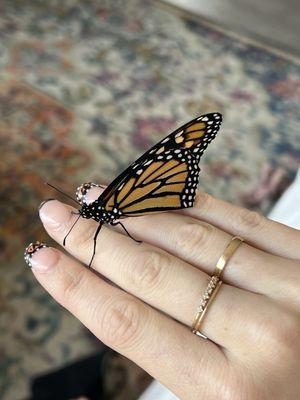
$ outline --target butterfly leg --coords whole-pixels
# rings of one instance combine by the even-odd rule
[[[133,240],[138,243],[142,243],[143,242],[132,237],[128,231],[123,224],[119,221],[117,222],[111,222],[111,225],[114,226],[121,225],[124,230],[129,237]]]
[[[67,245],[66,244],[66,240],[68,236],[74,227],[75,225],[78,221],[81,215],[81,213],[73,213],[79,216],[78,217],[75,221],[66,235],[63,240],[63,246]],[[72,214],[72,211],[71,212]]]
[[[89,263],[88,268],[92,268],[91,267],[95,254],[96,250],[97,238],[102,226],[102,223],[100,223],[99,226],[98,226],[93,239],[93,253],[91,259]]]

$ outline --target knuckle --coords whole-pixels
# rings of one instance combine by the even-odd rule
[[[284,320],[284,324],[280,323],[277,324],[277,330],[276,328],[277,333],[275,337],[279,343],[280,344],[284,347],[290,348],[293,352],[295,350],[297,346],[295,345],[297,344],[299,340],[300,330],[300,326],[299,319],[295,317],[297,316],[287,315]]]
[[[73,274],[69,273],[63,283],[63,285],[62,289],[59,294],[61,304],[69,304],[74,301],[78,292],[78,288],[82,287],[86,274],[85,270],[84,269],[79,272],[75,274]]]
[[[156,251],[144,251],[137,259],[132,269],[131,276],[131,283],[136,287],[148,292],[153,291],[158,288],[163,279],[163,271],[165,270],[164,266],[168,263],[167,260],[167,256],[164,255]]]
[[[198,208],[199,209],[210,209],[211,205],[213,201],[213,197],[207,193],[198,191],[195,198],[194,207]]]
[[[181,226],[178,230],[176,234],[175,244],[176,248],[179,248],[183,252],[192,255],[194,255],[190,253],[194,251],[200,252],[199,251],[200,246],[203,250],[209,241],[209,239],[213,234],[214,228],[210,225],[206,223],[202,222],[190,222]]]
[[[296,300],[298,305],[300,301],[300,280],[299,271],[300,265],[297,261],[296,265],[292,260],[292,262],[294,265],[291,265],[291,270],[295,268],[295,273],[292,280],[289,280],[289,281],[285,283],[285,290],[289,293],[290,297]]]
[[[258,228],[262,225],[264,218],[258,212],[254,211],[250,211],[245,209],[241,209],[238,214],[238,226],[242,226],[244,230],[252,229],[256,229]]]
[[[300,325],[299,317],[291,313],[279,312],[276,315],[276,319],[268,323],[267,322],[260,328],[264,331],[261,332],[264,336],[267,343],[269,349],[275,349],[278,355],[282,354],[286,354],[290,352],[295,353],[299,347]]]
[[[112,347],[127,347],[125,348],[132,347],[138,339],[138,329],[141,312],[141,308],[135,300],[122,297],[117,298],[119,299],[115,299],[106,306],[101,322],[101,330],[105,342]]]
[[[183,382],[188,383],[189,387],[197,387],[198,383],[197,383],[199,378],[198,374],[195,372],[199,370],[199,365],[204,365],[206,364],[202,361],[204,360],[199,358],[198,363],[190,357],[190,359],[182,360],[182,361],[178,367],[178,374],[181,378]]]
[[[83,249],[88,249],[91,245],[95,229],[95,227],[89,226],[89,227],[85,229],[81,229],[72,235],[69,235],[67,240],[69,240],[69,245],[72,246],[77,246],[75,247],[85,250]]]
[[[258,399],[263,400],[262,393],[262,388],[258,388],[256,383],[253,381],[252,377],[245,376],[246,374],[239,373],[233,378],[226,381],[224,386],[221,391],[224,392],[224,399],[229,400],[233,400],[240,399],[249,400]]]

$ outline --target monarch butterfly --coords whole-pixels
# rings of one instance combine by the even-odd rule
[[[218,113],[210,113],[196,118],[177,129],[145,153],[120,174],[102,193],[96,200],[88,204],[86,198],[87,191],[97,185],[90,183],[85,183],[77,188],[76,197],[82,207],[78,214],[79,216],[71,228],[68,235],[80,216],[87,219],[91,218],[100,223],[94,235],[94,250],[89,266],[91,266],[95,254],[97,237],[103,224],[120,225],[130,237],[135,240],[119,220],[128,217],[139,216],[154,212],[160,212],[192,207],[194,202],[200,172],[199,161],[208,144],[215,138],[222,121],[222,115]]]

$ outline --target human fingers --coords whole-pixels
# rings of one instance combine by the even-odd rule
[[[93,268],[125,290],[131,293],[151,305],[190,327],[198,304],[206,288],[209,278],[207,274],[174,256],[146,243],[139,245],[129,238],[114,231],[103,228],[100,233],[98,240],[97,249],[93,264]],[[241,345],[244,341],[248,340],[248,330],[245,326],[259,320],[257,314],[266,315],[273,313],[273,305],[261,296],[224,284],[218,296],[218,302],[213,304],[209,314],[203,325],[203,334],[227,349],[231,349]],[[74,222],[75,216],[71,214],[71,208],[57,201],[50,201],[43,206],[40,213],[42,220],[47,231],[58,243],[62,243],[64,237]],[[97,224],[93,221],[84,219],[80,221],[66,243],[66,249],[74,256],[88,265],[93,249],[93,237]],[[241,315],[246,317],[241,321]]]
[[[300,234],[299,230],[287,226],[264,217],[258,213],[232,204],[216,198],[204,192],[198,192],[195,201],[194,207],[179,211],[184,214],[203,221],[207,222],[216,226],[232,235],[237,235],[241,236],[250,244],[267,252],[280,256],[298,260],[300,259]]]
[[[226,377],[224,371],[227,361],[222,351],[211,342],[197,337],[182,325],[153,309],[137,299],[104,281],[77,262],[55,249],[42,247],[30,257],[32,269],[35,276],[40,283],[53,297],[57,301],[74,315],[102,341],[119,352],[132,360],[168,387],[180,398],[190,399],[203,398],[211,399],[216,398],[219,387],[226,384]],[[212,377],[217,379],[218,384],[212,385]],[[181,380],[174,379],[174,369]],[[201,372],[201,385],[199,385],[199,376]]]
[[[216,263],[233,236],[238,235],[241,231],[236,232],[229,227],[231,221],[227,221],[228,229],[224,231],[211,223],[199,220],[199,205],[202,193],[198,193],[195,208],[183,210],[179,212],[170,212],[125,219],[123,223],[133,236],[165,250],[212,275],[215,268]],[[224,275],[224,280],[232,285],[258,293],[263,294],[289,305],[293,305],[299,310],[298,294],[299,288],[299,261],[289,258],[285,258],[261,249],[263,245],[258,248],[248,242],[248,235],[243,235],[245,241],[237,250],[228,263]],[[218,208],[228,207],[231,212],[232,226],[236,218],[239,222],[240,216],[233,213],[235,207],[228,203],[212,198],[213,212],[217,215],[226,215],[226,211]],[[264,239],[273,242],[273,221],[265,220]],[[101,188],[92,188],[88,193],[87,201],[94,201],[101,193]],[[274,223],[278,231],[282,226],[285,233],[290,229],[280,224]],[[250,211],[237,208],[238,212],[252,215]],[[300,240],[299,232],[292,230],[296,237]],[[280,233],[283,238],[286,234]],[[221,224],[223,221],[216,220]],[[194,213],[194,217],[189,216]],[[118,230],[123,233],[122,229]]]
[[[131,218],[123,222],[130,234],[168,252],[211,275],[214,271],[219,258],[231,240],[233,235],[229,234],[209,223],[184,215],[176,213],[165,213],[135,218]],[[223,277],[225,282],[243,289],[262,294],[289,304],[293,304],[299,309],[298,295],[300,274],[299,276],[300,265],[298,261],[281,257],[256,248],[244,241],[235,252],[226,265]]]

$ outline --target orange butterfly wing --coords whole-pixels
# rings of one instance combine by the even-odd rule
[[[107,211],[111,211],[115,208],[121,212],[123,217],[142,215],[148,213],[192,207],[196,193],[200,169],[198,164],[202,155],[208,144],[212,141],[219,129],[222,119],[221,113],[212,113],[200,117],[179,128],[149,150],[130,166],[109,185],[98,199],[105,207]]]

